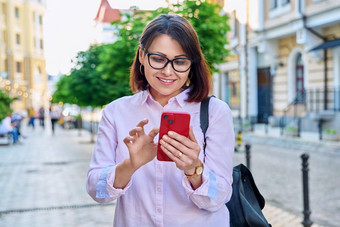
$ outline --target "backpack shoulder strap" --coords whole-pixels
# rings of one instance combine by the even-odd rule
[[[206,153],[205,155],[206,139],[206,132],[209,125],[209,102],[211,97],[215,97],[214,96],[210,96],[201,102],[200,111],[200,126],[203,133],[204,139],[203,149],[204,155],[204,159],[206,155]]]

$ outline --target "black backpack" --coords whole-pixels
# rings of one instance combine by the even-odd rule
[[[233,168],[233,182],[232,187],[233,191],[232,195],[230,199],[226,204],[228,208],[230,215],[230,226],[233,227],[266,227],[271,226],[267,221],[263,215],[262,210],[265,205],[265,201],[263,197],[260,193],[257,187],[250,171],[247,167],[242,164],[239,164]],[[209,125],[209,103],[211,96],[201,102],[200,121],[201,127],[204,137],[204,157],[205,159],[206,136],[205,137],[206,131]]]

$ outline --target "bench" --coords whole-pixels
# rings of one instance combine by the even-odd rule
[[[12,134],[8,133],[6,134],[0,134],[0,144],[3,145],[9,145],[13,143],[13,141]]]

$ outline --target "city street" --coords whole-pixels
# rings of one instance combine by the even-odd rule
[[[89,143],[91,134],[83,130],[80,137],[77,130],[65,130],[59,127],[56,130],[56,134],[52,135],[49,125],[44,130],[37,125],[35,130],[24,127],[23,131],[27,138],[23,140],[22,144],[8,146],[0,145],[0,226],[10,227],[15,226],[112,226],[114,204],[99,205],[91,199],[86,192],[85,185],[87,170],[94,144]],[[253,135],[252,140],[251,168],[256,182],[267,203],[264,212],[269,222],[276,226],[301,226],[302,216],[302,197],[301,164],[300,154],[304,151],[276,147],[260,142],[262,137]],[[336,189],[340,187],[339,169],[340,171],[339,154],[313,151],[310,155],[310,180],[311,220],[321,226],[336,226],[340,221],[339,216],[335,214],[340,208],[340,192]],[[241,162],[245,162],[245,155],[242,151],[235,154],[235,165]]]
[[[302,218],[303,204],[302,181],[302,159],[299,157],[304,153],[309,153],[309,183],[311,219],[314,223],[320,224],[324,226],[339,226],[340,220],[339,212],[340,208],[340,152],[333,151],[340,151],[340,143],[334,143],[320,142],[316,139],[309,139],[318,135],[308,135],[308,138],[303,138],[299,139],[295,138],[279,137],[269,133],[269,135],[257,135],[253,133],[248,133],[245,137],[245,143],[249,142],[251,145],[251,169],[259,190],[265,198],[267,203],[280,208]],[[240,152],[235,154],[235,165],[239,162],[245,162],[245,152]]]
[[[78,130],[63,130],[57,126],[55,135],[52,135],[49,126],[44,130],[37,125],[35,130],[28,128],[24,128],[24,133],[27,137],[22,144],[7,146],[0,146],[0,192],[1,196],[0,205],[0,226],[12,227],[15,226],[51,226],[55,227],[64,226],[112,226],[114,208],[114,204],[100,205],[93,201],[88,195],[85,188],[86,176],[89,163],[94,144],[89,144],[90,138],[89,133],[83,131],[82,136],[78,136]]]

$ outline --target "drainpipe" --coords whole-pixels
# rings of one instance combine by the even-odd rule
[[[324,70],[324,110],[327,110],[328,108],[327,102],[328,98],[328,92],[327,94],[328,87],[327,82],[328,84],[328,75],[327,62],[328,60],[327,56],[328,52],[327,49],[324,49],[323,52]],[[303,27],[313,34],[319,38],[323,40],[323,42],[327,42],[328,41],[327,37],[325,37],[313,30],[313,29],[306,26],[306,17],[302,11],[302,0],[299,0],[299,13],[302,17],[303,23]]]

